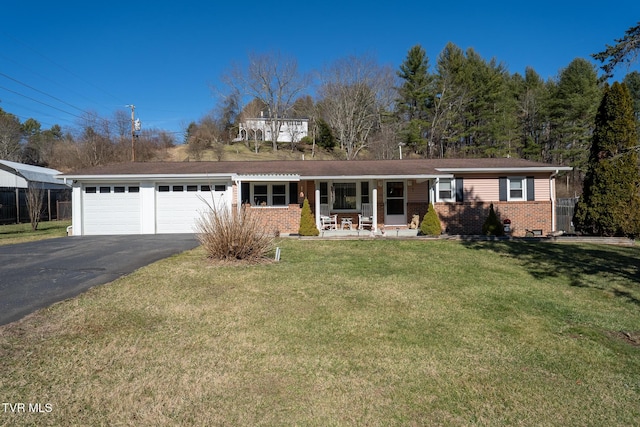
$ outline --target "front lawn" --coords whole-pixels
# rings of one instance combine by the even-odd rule
[[[0,225],[0,245],[12,244],[57,237],[62,237],[67,235],[67,227],[71,225],[71,220],[62,220],[60,221],[50,221],[40,222],[36,231],[33,231],[30,223],[13,224],[5,225]]]
[[[284,239],[278,242],[283,259],[278,263],[238,266],[208,264],[201,248],[167,259],[0,329],[0,386],[2,402],[42,404],[43,412],[12,413],[11,406],[0,412],[0,425],[357,425],[378,426],[401,425],[635,425],[640,417],[640,249],[632,247],[511,242],[469,242],[402,240],[325,241]]]

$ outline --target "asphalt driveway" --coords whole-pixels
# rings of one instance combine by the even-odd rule
[[[158,260],[197,247],[199,243],[193,234],[171,235],[97,236],[84,236],[57,238],[18,244],[0,246],[0,325],[9,323],[19,319],[30,313],[59,301],[73,297],[97,285],[105,284]]]

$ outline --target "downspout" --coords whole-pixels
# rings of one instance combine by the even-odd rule
[[[235,183],[237,193],[237,197],[236,201],[237,205],[237,211],[241,213],[242,205],[242,180],[236,178],[234,181]]]
[[[549,182],[550,195],[552,206],[552,222],[551,229],[552,233],[556,231],[556,205],[555,182],[555,178],[558,174],[560,170],[556,170],[555,172],[550,175]]]

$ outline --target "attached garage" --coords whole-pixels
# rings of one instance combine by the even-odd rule
[[[133,168],[148,168],[148,173],[102,173],[62,176],[66,183],[72,186],[73,202],[72,235],[158,234],[196,233],[197,220],[212,206],[218,209],[232,210],[235,179],[235,175],[227,173],[216,174],[201,170],[193,171],[194,166],[206,166],[206,164],[199,165],[176,163],[169,166],[179,169],[183,168],[187,169],[186,173],[168,173],[166,163],[135,163]],[[107,166],[109,170],[124,168],[129,172],[130,164]]]
[[[190,183],[172,184],[168,182],[156,184],[156,232],[161,234],[166,233],[192,233],[196,231],[196,224],[202,213],[207,212],[210,204],[213,207],[221,207],[227,195],[227,187],[224,183],[216,184]]]
[[[83,211],[83,230],[85,235],[96,235],[141,234],[141,212],[140,187],[136,184],[123,184],[111,185],[101,184],[99,185],[87,185],[83,187],[82,195]]]

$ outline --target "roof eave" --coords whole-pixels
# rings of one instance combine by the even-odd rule
[[[551,166],[547,167],[515,167],[493,168],[436,168],[438,171],[450,173],[510,173],[533,172],[549,172],[570,171],[574,168],[566,166]]]

